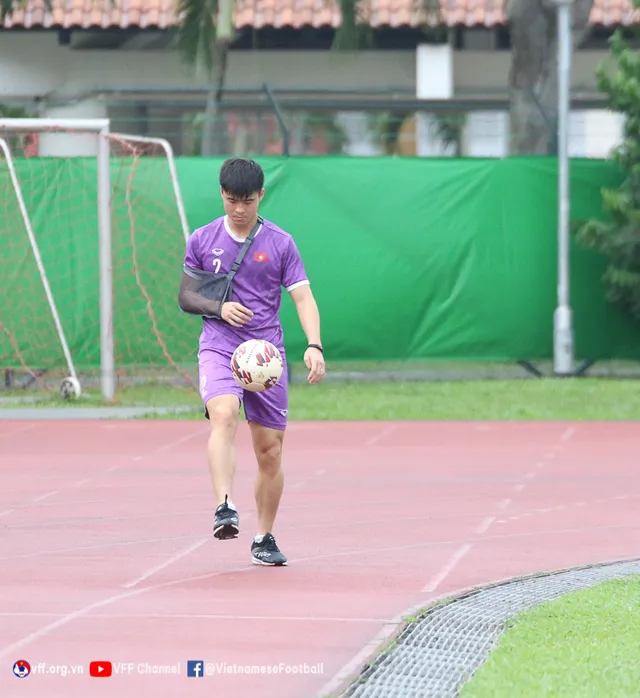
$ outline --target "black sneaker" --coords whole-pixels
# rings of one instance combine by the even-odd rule
[[[276,543],[275,539],[270,532],[263,536],[262,542],[258,543],[254,540],[251,547],[252,559],[253,564],[272,566],[282,566],[287,565],[287,559],[280,551]]]
[[[215,514],[215,518],[213,532],[215,537],[219,539],[228,539],[237,538],[239,531],[239,517],[238,512],[227,504],[228,497],[225,495],[225,502],[217,507]]]

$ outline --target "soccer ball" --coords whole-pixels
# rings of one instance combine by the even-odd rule
[[[61,396],[66,400],[74,400],[80,397],[81,393],[81,386],[78,380],[73,377],[67,377],[62,382],[60,389]]]
[[[231,361],[231,369],[235,382],[244,389],[251,392],[261,392],[269,389],[277,384],[284,371],[284,362],[278,349],[272,344],[264,340],[252,339],[243,343],[236,348]]]

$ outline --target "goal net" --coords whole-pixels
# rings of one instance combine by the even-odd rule
[[[109,121],[0,120],[0,370],[2,374],[0,390],[41,395],[60,390],[65,396],[89,393],[109,400],[136,384],[169,381],[191,388],[197,385],[195,349],[200,325],[178,309],[177,296],[188,228],[171,147],[167,141],[109,132]]]

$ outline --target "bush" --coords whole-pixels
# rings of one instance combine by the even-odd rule
[[[607,96],[609,109],[622,114],[625,119],[622,144],[611,153],[612,160],[617,163],[625,178],[619,189],[604,189],[602,193],[604,207],[610,218],[609,222],[592,221],[576,226],[576,239],[585,247],[596,249],[606,257],[608,262],[603,279],[608,300],[616,303],[635,320],[640,322],[640,51],[632,49],[625,41],[619,31],[611,39],[611,57],[617,65],[615,72],[609,73],[605,64],[598,67],[597,76],[599,89]],[[640,0],[632,0],[634,7],[640,8]]]

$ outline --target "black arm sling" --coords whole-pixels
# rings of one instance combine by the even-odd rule
[[[264,220],[259,216],[249,235],[245,240],[229,272],[225,274],[189,269],[187,273],[193,278],[200,282],[194,290],[200,295],[209,300],[215,302],[217,306],[215,314],[203,316],[209,318],[213,317],[220,318],[223,304],[230,301],[232,296],[232,283],[238,269]]]

